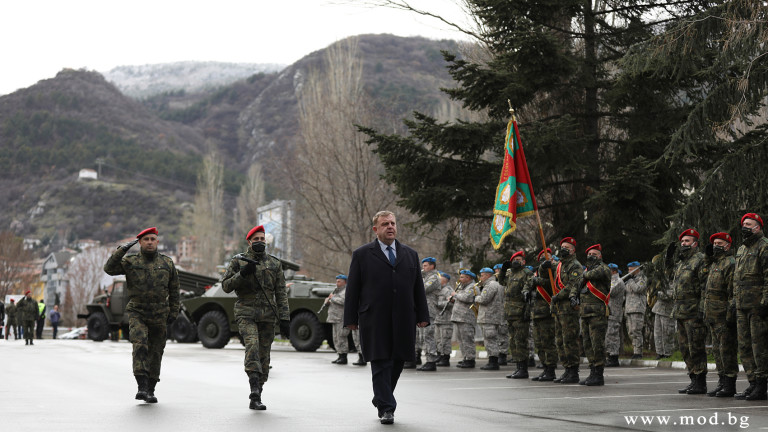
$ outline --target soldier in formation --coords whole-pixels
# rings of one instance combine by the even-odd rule
[[[460,271],[459,281],[460,285],[451,294],[450,301],[454,302],[451,320],[454,323],[460,348],[463,358],[456,366],[460,368],[475,368],[476,348],[474,339],[477,320],[476,309],[472,309],[477,291],[475,284],[476,275],[469,270],[464,269]]]
[[[499,328],[500,352],[498,361],[500,366],[506,366],[508,362],[507,358],[509,350],[509,330],[507,322],[504,318],[500,327]],[[497,282],[504,286],[502,282],[504,276],[500,273],[503,265],[500,263],[493,266],[493,268]]]
[[[533,322],[533,331],[534,343],[540,360],[543,366],[542,374],[532,378],[533,381],[552,381],[556,378],[555,371],[557,360],[557,351],[555,343],[555,321],[552,315],[551,310],[553,291],[553,282],[549,276],[549,272],[542,272],[541,264],[547,260],[547,256],[551,254],[551,250],[547,247],[546,252],[542,250],[537,257],[540,263],[539,269],[534,276],[530,278],[527,288],[523,295],[526,302],[532,302],[532,310],[531,315]]]
[[[436,259],[433,257],[428,257],[421,260],[422,268],[422,277],[426,295],[428,309],[430,317],[430,322],[434,323],[438,313],[438,303],[442,288],[440,274],[436,268]],[[435,330],[436,326],[431,325],[421,329],[424,336],[424,345],[427,358],[423,366],[419,367],[418,370],[423,371],[436,371],[436,367],[437,361],[441,359],[438,354]]]
[[[222,279],[222,287],[225,292],[236,292],[238,298],[234,307],[234,312],[240,334],[243,338],[245,349],[244,368],[249,380],[250,390],[250,409],[265,411],[266,407],[262,402],[263,387],[268,379],[271,347],[275,334],[275,327],[279,325],[280,332],[287,340],[290,336],[290,319],[285,280],[281,262],[276,258],[266,253],[266,235],[264,227],[260,225],[253,228],[245,235],[248,246],[246,251],[232,259]]]
[[[618,265],[613,262],[607,265],[611,271],[611,280],[609,305],[609,314],[606,333],[605,344],[608,357],[604,367],[616,367],[620,366],[619,359],[621,348],[622,321],[624,316],[623,312],[625,300],[626,287],[620,276],[620,271]]]
[[[337,359],[331,363],[345,365],[348,363],[347,355],[349,351],[348,340],[348,336],[353,331],[343,326],[343,316],[347,276],[342,274],[336,276],[336,287],[332,293],[328,296],[325,302],[328,305],[327,322],[332,324],[332,331],[334,346],[338,355]],[[353,336],[355,347],[358,352],[358,361],[353,365],[367,365],[361,353],[359,342],[359,336]],[[360,333],[356,329],[354,333]]]
[[[746,213],[741,220],[741,231],[743,243],[736,252],[733,279],[733,306],[736,312],[739,354],[750,384],[745,391],[736,395],[737,399],[745,399],[750,401],[767,399],[768,360],[768,241],[763,232],[763,219],[757,213]]]
[[[14,340],[20,339],[19,331],[17,323],[17,307],[14,299],[10,299],[10,301],[6,309],[6,328],[5,339],[8,340],[10,334],[12,330],[14,334]]]
[[[582,265],[576,258],[576,240],[571,237],[565,237],[560,242],[559,261],[554,268],[551,260],[544,261],[541,265],[546,272],[554,271],[555,284],[551,307],[555,318],[555,340],[560,360],[565,370],[563,374],[553,382],[566,384],[579,382],[579,319],[578,312],[569,301],[569,292],[578,285],[582,272]]]
[[[732,237],[723,231],[710,236],[710,245],[707,249],[707,254],[710,261],[704,299],[704,321],[707,326],[711,336],[712,346],[712,353],[715,359],[718,376],[718,384],[714,389],[707,393],[708,396],[731,397],[735,395],[735,386],[738,369],[737,350],[738,348],[735,309],[728,307],[733,297],[733,276],[735,261],[731,249]]]
[[[578,286],[574,286],[570,293],[571,305],[580,306],[581,328],[584,350],[590,365],[590,374],[588,378],[579,382],[579,384],[590,386],[604,386],[605,338],[609,311],[608,306],[610,291],[611,272],[607,265],[602,262],[602,248],[600,244],[596,244],[587,248],[587,267],[582,276],[582,281]]]
[[[481,327],[483,334],[484,345],[488,356],[488,364],[480,368],[483,370],[499,370],[500,366],[498,361],[501,350],[500,329],[503,320],[504,302],[504,293],[503,289],[496,279],[494,272],[491,268],[485,267],[480,270],[480,284],[479,286],[480,294],[475,297],[475,302],[478,306],[478,311],[477,322]]]
[[[138,387],[135,399],[153,403],[157,402],[154,392],[157,383],[160,379],[161,362],[166,342],[167,326],[175,320],[179,313],[179,281],[177,271],[171,258],[158,252],[158,231],[156,227],[151,227],[140,232],[134,240],[118,247],[104,266],[104,271],[110,275],[125,275],[128,302],[125,309],[128,315],[130,340],[133,346],[133,371]],[[126,254],[136,243],[140,243],[140,253],[126,256]]]
[[[25,345],[33,345],[35,324],[38,314],[38,306],[36,301],[31,296],[31,291],[27,290],[25,293],[25,297],[20,300],[18,306],[18,310],[21,319],[23,335],[25,340]]]
[[[665,258],[660,254],[652,258],[651,267],[651,272],[652,278],[650,278],[648,288],[651,293],[649,306],[651,306],[651,311],[654,316],[654,342],[657,355],[655,360],[662,360],[670,357],[676,348],[676,325],[675,321],[672,317],[674,302],[672,288],[669,282],[672,269],[665,266]]]
[[[626,283],[626,297],[625,314],[629,336],[633,346],[633,354],[632,359],[641,359],[643,356],[644,328],[647,303],[646,283],[645,278],[636,273],[640,267],[639,262],[633,261],[628,264],[628,277]]]
[[[515,362],[517,369],[506,378],[519,379],[528,378],[528,343],[530,323],[530,312],[527,307],[528,303],[523,295],[528,293],[526,288],[533,273],[525,267],[525,254],[522,250],[514,253],[510,259],[509,264],[505,263],[504,266],[509,266],[503,270],[505,275],[503,279],[504,285],[504,314],[509,330],[509,343],[511,360]]]
[[[450,358],[452,350],[453,324],[451,320],[453,306],[453,302],[449,300],[453,291],[450,286],[451,276],[444,272],[440,273],[441,288],[438,297],[437,307],[438,311],[434,321],[436,335],[435,336],[439,358],[436,365],[445,367],[450,366]]]

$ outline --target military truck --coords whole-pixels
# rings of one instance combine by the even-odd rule
[[[95,341],[102,341],[108,338],[118,341],[121,330],[124,338],[128,337],[128,320],[125,308],[128,302],[125,290],[126,281],[124,276],[117,276],[114,280],[112,286],[104,290],[104,292],[96,296],[86,307],[87,313],[76,316],[87,320],[88,338]],[[211,286],[217,282],[215,278],[179,270],[180,295],[182,299],[200,296]]]
[[[235,293],[225,293],[219,282],[201,296],[182,300],[180,317],[173,326],[179,329],[173,336],[180,342],[194,342],[194,329],[197,337],[205,348],[224,348],[232,337],[239,336],[237,324],[234,315],[234,305],[237,298]],[[328,341],[329,346],[333,347],[331,325],[325,322],[327,315],[327,309],[320,311],[326,298],[335,288],[335,284],[313,281],[301,275],[295,275],[288,272],[286,279],[290,312],[290,343],[298,351],[315,351],[321,346],[324,340]],[[298,270],[298,265],[284,261],[284,268],[291,270]]]

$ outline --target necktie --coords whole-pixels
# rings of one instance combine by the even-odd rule
[[[386,251],[387,249],[388,254],[388,258],[390,262],[393,267],[395,266],[395,256],[393,250],[391,246],[387,246]]]

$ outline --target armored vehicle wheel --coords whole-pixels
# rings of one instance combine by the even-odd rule
[[[197,330],[193,324],[183,317],[179,316],[171,326],[171,334],[173,339],[181,343],[192,343],[197,341]]]
[[[309,312],[300,312],[290,321],[290,341],[292,346],[298,351],[316,351],[322,343],[324,336],[323,327],[315,315]]]
[[[102,341],[108,338],[109,332],[109,325],[106,316],[101,312],[95,312],[89,316],[87,322],[88,338],[94,341]]]
[[[197,330],[198,337],[204,347],[209,348],[222,348],[228,343],[231,336],[228,321],[226,315],[219,311],[209,311],[202,316],[198,323]]]

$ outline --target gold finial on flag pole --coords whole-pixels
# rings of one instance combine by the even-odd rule
[[[515,110],[512,107],[510,99],[508,99],[509,111],[512,118],[512,120],[516,122]]]

